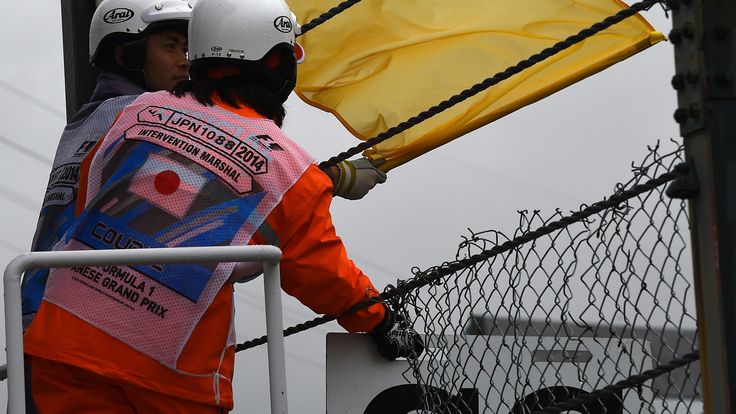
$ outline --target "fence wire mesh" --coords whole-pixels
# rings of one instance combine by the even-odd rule
[[[689,223],[685,201],[666,197],[665,184],[594,216],[451,275],[425,289],[414,290],[402,297],[399,306],[413,321],[417,330],[426,334],[427,349],[419,360],[410,360],[406,379],[417,384],[424,413],[531,413],[568,399],[582,396],[697,350],[696,321],[689,243]],[[699,364],[695,362],[644,383],[560,412],[601,413],[686,413],[702,411]],[[460,243],[456,259],[467,258],[563,217],[559,210],[548,216],[539,211],[519,211],[519,225],[510,237],[498,230],[472,231]],[[682,161],[682,148],[673,142],[652,147],[641,163],[632,165],[633,179],[614,188],[618,193],[671,170]]]

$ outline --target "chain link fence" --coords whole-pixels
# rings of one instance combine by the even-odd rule
[[[424,289],[413,289],[401,297],[397,307],[408,313],[418,331],[426,333],[427,351],[417,360],[409,360],[411,369],[404,374],[409,382],[417,382],[424,413],[531,413],[568,399],[580,397],[697,350],[695,308],[689,241],[689,225],[686,201],[666,197],[664,184],[590,217],[447,276]],[[554,409],[544,412],[619,413],[681,413],[702,412],[699,364],[694,362],[633,387],[589,399],[573,409]],[[461,241],[456,260],[471,257],[564,217],[562,210],[547,216],[539,211],[520,211],[518,228],[510,236],[495,230],[471,232]],[[674,169],[682,161],[683,149],[673,141],[652,147],[642,162],[632,166],[633,179],[615,187],[615,195]]]

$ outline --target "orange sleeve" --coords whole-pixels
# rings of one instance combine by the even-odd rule
[[[280,267],[283,291],[297,298],[316,313],[339,315],[355,304],[378,294],[367,276],[348,258],[346,250],[341,240],[336,234],[329,210],[332,198],[332,186],[330,180],[316,165],[312,165],[284,196],[279,204],[267,217],[267,221],[279,237],[279,246],[283,252]],[[376,304],[350,315],[338,319],[338,323],[350,332],[370,332],[384,318],[384,305]]]
[[[89,176],[89,171],[93,157],[97,152],[103,140],[101,137],[91,151],[86,155],[81,164],[80,168],[78,193],[76,202],[75,215],[78,217],[84,209],[86,204],[88,180]]]

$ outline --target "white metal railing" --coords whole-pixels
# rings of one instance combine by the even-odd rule
[[[221,247],[194,247],[80,251],[34,252],[21,255],[12,260],[7,266],[4,273],[4,299],[8,384],[8,414],[25,414],[24,368],[22,334],[22,317],[20,284],[21,276],[25,271],[35,268],[47,268],[89,265],[125,265],[222,262],[263,262],[264,286],[268,343],[268,354],[271,408],[272,414],[287,414],[287,405],[285,360],[279,265],[281,251],[273,246],[225,246]]]

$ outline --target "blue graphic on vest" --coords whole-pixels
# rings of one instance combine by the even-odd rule
[[[80,218],[81,226],[74,230],[74,238],[94,249],[119,249],[169,247],[172,240],[183,239],[175,247],[229,245],[243,224],[251,215],[266,193],[261,192],[244,198],[238,198],[203,209],[185,220],[160,230],[154,234],[145,234],[126,225],[131,216],[112,217],[100,212],[87,212]],[[154,265],[130,266],[135,270],[156,281],[193,302],[197,302],[212,274],[213,268],[204,264],[171,264],[166,266]],[[188,237],[176,228],[192,228],[186,223],[197,223],[197,229],[210,228]],[[143,203],[140,209],[146,211],[153,207],[147,203]],[[215,222],[217,226],[207,226]]]

